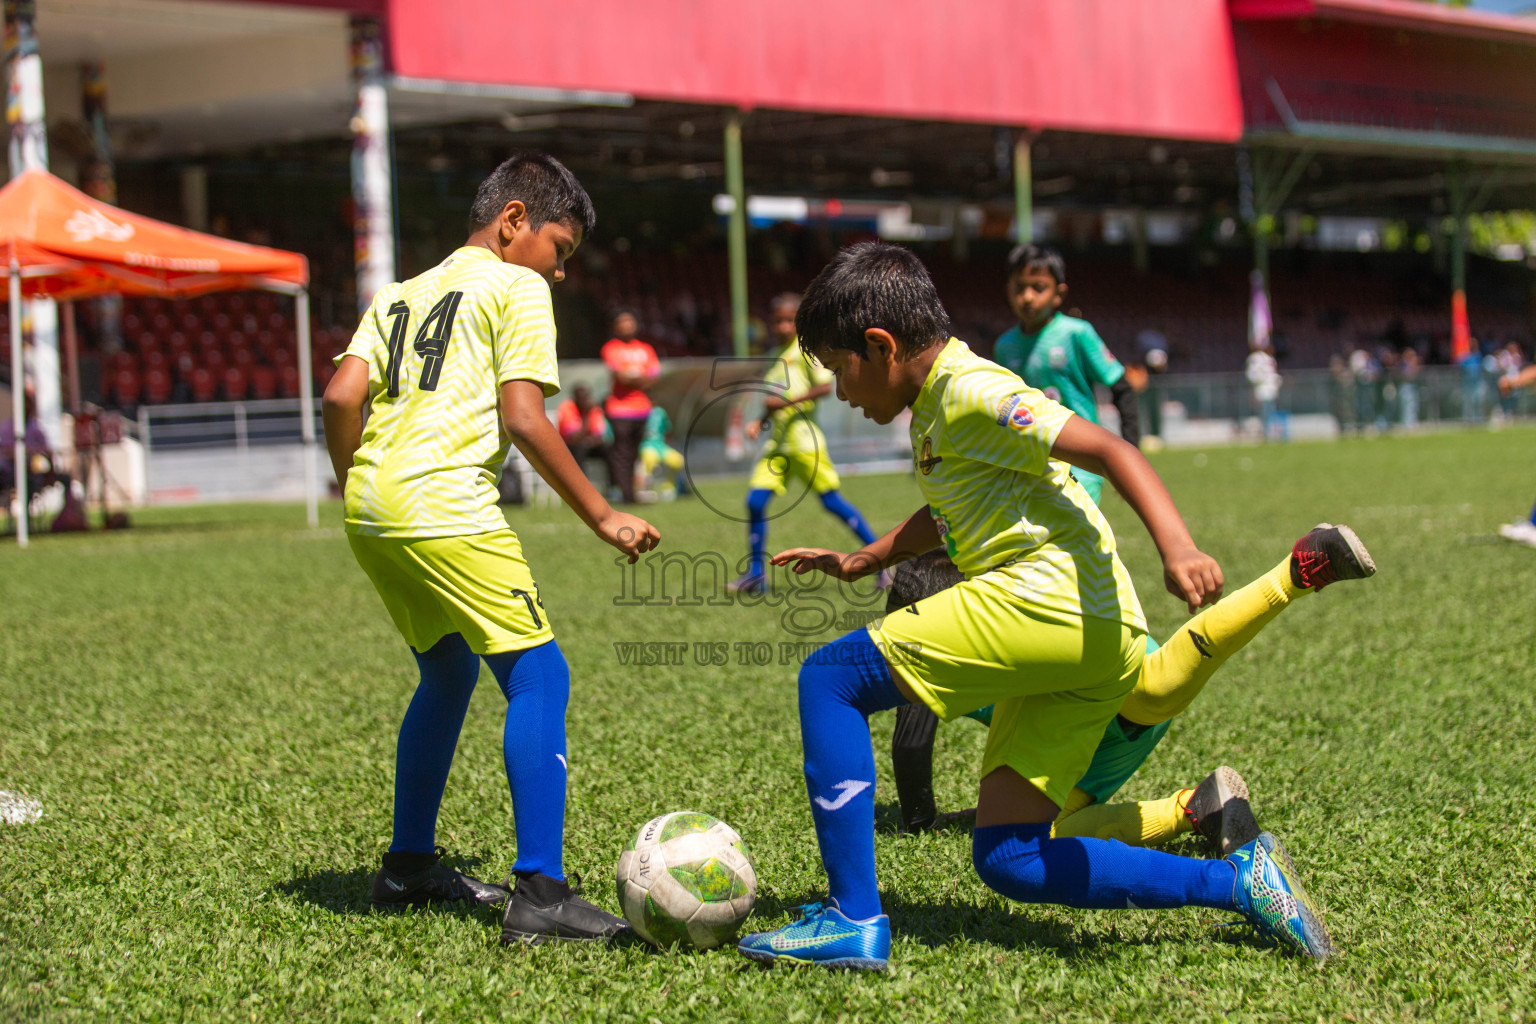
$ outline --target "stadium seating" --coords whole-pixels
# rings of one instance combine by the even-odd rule
[[[191,299],[128,298],[123,304],[123,349],[100,357],[103,400],[128,412],[142,403],[293,398],[300,392],[295,327],[288,299],[260,292],[215,294]],[[1151,326],[1168,337],[1175,372],[1239,371],[1246,355],[1248,284],[1245,262],[1228,252],[1212,265],[1198,264],[1192,252],[1155,252],[1150,273],[1136,274],[1123,248],[1069,251],[1069,307],[1082,311],[1121,359],[1134,358],[1136,334]],[[1447,350],[1450,325],[1445,283],[1428,269],[1427,260],[1404,254],[1278,253],[1271,286],[1275,339],[1285,367],[1324,367],[1333,353],[1376,343],[1390,332],[1432,352]],[[729,297],[722,250],[708,243],[689,248],[588,252],[556,295],[563,357],[593,357],[605,338],[609,311],[623,305],[639,312],[643,334],[664,357],[729,352]],[[939,246],[922,249],[960,336],[984,352],[1013,321],[1003,298],[1002,251],[996,244],[966,262],[956,262]],[[804,289],[824,254],[811,253],[799,261],[755,252],[748,278],[754,313],[775,293]],[[1480,339],[1532,343],[1531,320],[1517,300],[1502,304],[1473,296],[1473,331]],[[314,328],[311,370],[317,392],[334,374],[333,360],[349,343],[354,325],[345,323]],[[8,335],[0,315],[0,350],[8,360]],[[88,353],[100,344],[88,328],[81,336]]]

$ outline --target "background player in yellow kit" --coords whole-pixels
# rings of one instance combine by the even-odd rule
[[[806,786],[830,892],[828,905],[812,904],[789,926],[744,937],[738,950],[755,961],[790,960],[843,968],[885,969],[889,957],[890,923],[881,911],[873,848],[874,770],[867,714],[921,700],[944,720],[996,703],[982,769],[972,861],[985,885],[1012,899],[1093,908],[1206,906],[1237,911],[1259,930],[1305,956],[1326,957],[1332,948],[1283,848],[1268,832],[1223,860],[1199,860],[1092,838],[1051,836],[1051,824],[1088,766],[1104,730],[1135,687],[1145,658],[1145,618],[1107,522],[1068,470],[1069,463],[1106,476],[1143,520],[1163,560],[1165,585],[1194,611],[1222,594],[1220,566],[1197,548],[1163,483],[1134,447],[1078,417],[951,337],[949,318],[921,261],[899,246],[867,242],[844,249],[809,287],[796,321],[803,346],[836,375],[838,396],[883,425],[910,407],[914,464],[926,503],[887,535],[852,555],[806,547],[780,552],[773,561],[852,580],[941,545],[968,579],[820,649],[801,669],[798,688]]]
[[[480,185],[471,210],[469,239],[436,267],[377,293],[324,395],[326,442],[344,497],[348,542],[417,660],[421,678],[400,729],[397,748],[392,842],[372,885],[371,905],[378,910],[443,901],[506,902],[502,941],[610,939],[628,925],[573,895],[562,868],[566,762],[564,719],[570,676],[520,545],[497,505],[497,478],[511,443],[598,536],[634,559],[654,547],[660,536],[645,520],[612,509],[588,482],[544,412],[544,399],[559,390],[550,285],[564,279],[564,266],[596,219],[591,201],[571,172],[548,155],[524,152],[504,162]],[[508,700],[503,756],[514,812],[518,852],[513,893],[442,865],[435,841],[436,818],[458,737],[483,658]]]
[[[755,440],[765,428],[770,431],[769,443],[752,472],[747,496],[749,561],[745,574],[727,586],[731,593],[765,593],[768,586],[766,569],[767,510],[772,499],[785,493],[788,480],[797,480],[816,492],[824,508],[842,521],[867,545],[875,536],[859,510],[841,495],[839,477],[814,414],[817,401],[831,394],[831,374],[804,358],[798,344],[794,321],[801,297],[789,292],[772,299],[769,309],[769,332],[775,347],[764,383],[774,391],[764,398],[766,411],[761,421],[747,424],[748,437]]]

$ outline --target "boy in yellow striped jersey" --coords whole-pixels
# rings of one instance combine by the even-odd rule
[[[327,446],[345,498],[345,526],[351,548],[419,664],[420,680],[398,735],[393,840],[372,886],[371,905],[378,910],[455,900],[490,905],[506,901],[502,941],[593,940],[612,938],[628,925],[575,896],[565,878],[562,859],[566,764],[564,721],[570,676],[519,543],[497,506],[498,475],[511,443],[597,535],[635,560],[660,540],[656,529],[640,518],[614,510],[588,482],[544,412],[544,399],[559,390],[550,286],[564,279],[564,265],[596,221],[590,198],[568,169],[544,153],[519,153],[501,164],[480,186],[471,209],[469,240],[437,266],[410,280],[386,287],[374,298],[323,397]],[[483,658],[508,700],[503,759],[512,796],[518,851],[512,893],[442,865],[435,843],[436,817],[458,737]]]
[[[1107,522],[1068,468],[1074,465],[1106,477],[1140,516],[1163,558],[1165,585],[1194,611],[1220,597],[1224,582],[1217,562],[1198,549],[1164,485],[1134,446],[1083,420],[951,336],[948,316],[921,261],[899,246],[866,242],[843,250],[808,288],[796,321],[803,348],[835,374],[837,395],[882,425],[910,407],[914,459],[925,504],[885,536],[852,554],[809,548],[783,550],[773,562],[853,580],[942,545],[967,579],[818,650],[801,668],[798,691],[806,786],[831,898],[782,928],[745,937],[737,949],[758,962],[786,959],[837,968],[885,970],[890,948],[889,920],[881,911],[874,860],[874,762],[866,719],[870,713],[920,701],[946,720],[995,703],[982,768],[972,862],[985,885],[1014,900],[1089,908],[1206,906],[1238,912],[1263,933],[1295,951],[1321,960],[1332,946],[1281,844],[1267,832],[1223,860],[1201,860],[1089,837],[1051,837],[1051,824],[1088,766],[1105,729],[1137,684],[1146,654],[1146,619]]]

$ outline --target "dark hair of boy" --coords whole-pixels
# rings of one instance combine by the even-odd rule
[[[1014,247],[1010,252],[1007,263],[1007,269],[1010,276],[1021,271],[1034,267],[1043,269],[1051,275],[1057,285],[1065,284],[1065,261],[1059,252],[1050,247],[1033,243],[1026,243]]]
[[[551,221],[582,228],[583,235],[590,234],[595,224],[595,208],[586,191],[576,178],[560,161],[542,152],[522,150],[502,162],[479,186],[469,214],[469,230],[471,234],[493,222],[510,201],[523,202],[532,229],[536,231]]]
[[[938,593],[963,581],[963,576],[943,550],[935,549],[899,565],[894,572],[892,582],[887,592],[885,611],[888,614]]]
[[[841,348],[863,357],[868,353],[864,331],[875,327],[888,331],[898,343],[905,358],[946,341],[953,333],[951,322],[927,270],[915,254],[900,246],[878,242],[863,242],[842,249],[806,288],[795,321],[803,350],[812,357]]]

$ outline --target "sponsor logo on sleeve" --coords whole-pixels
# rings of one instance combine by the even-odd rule
[[[997,417],[998,426],[1008,426],[1010,416],[1021,400],[1021,396],[1017,394],[1009,395],[999,403]]]
[[[942,456],[933,456],[933,446],[931,437],[925,437],[921,446],[918,466],[924,476],[928,476],[936,466],[942,462]]]

